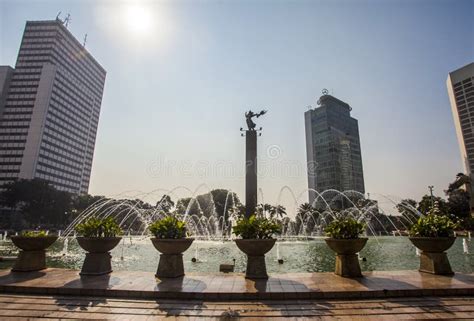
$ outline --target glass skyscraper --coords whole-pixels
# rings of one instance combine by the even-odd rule
[[[350,116],[351,107],[346,103],[328,94],[323,94],[318,101],[319,107],[308,110],[305,114],[305,124],[308,170],[308,187],[320,193],[325,190],[332,189],[343,191],[354,190],[365,194],[358,121]],[[316,194],[310,190],[309,195],[310,204],[314,201]]]
[[[21,178],[27,179],[38,178],[47,180],[58,189],[74,193],[86,193],[88,189],[106,72],[77,39],[70,32],[60,19],[50,21],[27,21],[15,67],[15,68],[0,67],[0,87],[7,89],[1,91],[0,106],[0,185]]]

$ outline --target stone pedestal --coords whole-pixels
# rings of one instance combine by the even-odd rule
[[[359,264],[358,255],[356,254],[350,254],[346,255],[338,254],[337,256],[336,254],[335,274],[340,276],[347,277],[362,277],[361,269]]]
[[[256,214],[257,198],[257,192],[258,194],[257,185],[257,132],[254,130],[246,130],[246,169],[245,202],[245,208],[246,210],[245,215],[247,218],[251,216]]]
[[[183,254],[160,254],[160,259],[156,275],[156,277],[161,278],[172,278],[184,276]]]
[[[46,268],[45,250],[41,250],[31,251],[20,250],[19,254],[11,271],[17,272],[38,271]]]
[[[420,266],[419,271],[433,274],[442,275],[450,275],[454,274],[451,268],[449,260],[448,260],[446,252],[438,253],[425,252],[423,251],[420,255]]]
[[[109,251],[104,253],[87,253],[81,270],[80,275],[100,275],[107,274],[112,272],[111,261],[111,256]]]
[[[246,273],[245,277],[247,278],[256,279],[267,279],[268,277],[266,266],[265,257],[266,256],[262,255],[260,256],[247,256],[248,259],[246,269]]]

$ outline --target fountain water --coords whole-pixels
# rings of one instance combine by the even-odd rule
[[[463,253],[465,254],[469,254],[469,249],[468,244],[466,238],[463,238],[463,244],[462,242],[463,248]]]

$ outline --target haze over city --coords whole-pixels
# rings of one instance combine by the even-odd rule
[[[310,104],[314,108],[323,88],[352,106],[352,115],[359,120],[359,126],[366,191],[418,199],[428,192],[427,185],[435,185],[435,194],[440,196],[457,173],[463,170],[446,88],[446,79],[449,72],[472,61],[474,51],[473,36],[473,1],[418,1],[254,2],[162,2],[143,1],[122,2],[120,6],[112,6],[112,2],[2,1],[0,5],[0,62],[14,66],[26,20],[54,19],[60,10],[62,18],[71,13],[70,31],[80,40],[87,33],[86,47],[107,71],[107,75],[89,193],[109,196],[128,190],[150,191],[157,188],[169,189],[182,185],[193,189],[204,183],[213,188],[229,188],[244,197],[244,141],[238,129],[246,124],[243,115],[246,110],[268,109],[268,114],[256,122],[264,129],[259,141],[260,170],[259,186],[264,192],[265,202],[276,202],[280,188],[287,185],[297,192],[307,189],[304,113]]]

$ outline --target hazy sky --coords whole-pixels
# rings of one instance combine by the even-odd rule
[[[439,196],[462,168],[446,87],[447,73],[474,61],[474,1],[174,1],[170,2],[68,1],[2,1],[0,5],[0,64],[14,65],[26,20],[54,19],[59,10],[63,19],[68,11],[72,18],[69,29],[79,39],[88,34],[87,49],[108,71],[93,165],[90,193],[110,195],[129,190],[150,191],[157,188],[169,189],[180,185],[195,189],[203,182],[212,188],[220,187],[233,189],[243,199],[244,185],[244,140],[238,129],[246,124],[242,113],[249,109],[268,109],[269,113],[256,122],[264,128],[259,147],[261,173],[259,183],[266,202],[276,202],[281,188],[286,185],[299,194],[306,189],[304,114],[310,104],[314,107],[323,87],[353,107],[352,115],[359,120],[366,192],[417,198],[427,192],[427,185],[434,185]]]

